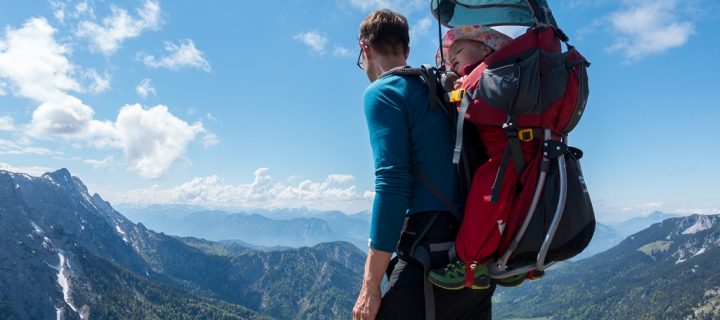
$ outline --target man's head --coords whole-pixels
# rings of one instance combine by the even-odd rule
[[[371,13],[364,19],[360,26],[359,41],[362,52],[360,58],[371,81],[379,76],[378,72],[383,69],[379,64],[389,61],[396,62],[402,61],[402,66],[409,53],[409,29],[406,17],[387,9],[382,9]]]

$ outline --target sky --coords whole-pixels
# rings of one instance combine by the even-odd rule
[[[438,43],[437,25],[426,0],[232,1],[94,0],[0,1],[0,169],[37,175],[65,167],[114,205],[180,204],[232,209],[304,207],[321,210],[341,210],[351,213],[370,209],[374,193],[372,156],[361,101],[368,79],[355,65],[358,51],[358,25],[371,10],[387,7],[405,14],[411,26],[410,64],[432,63]],[[686,214],[720,214],[720,130],[719,80],[715,76],[720,70],[720,40],[717,36],[720,4],[713,0],[549,0],[557,22],[590,63],[590,96],[585,116],[570,136],[570,144],[586,152],[581,163],[599,221],[612,222],[659,211]],[[514,36],[523,31],[517,28],[499,28]]]

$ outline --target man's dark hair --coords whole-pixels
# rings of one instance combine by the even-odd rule
[[[383,55],[394,55],[407,53],[409,49],[409,29],[406,18],[400,14],[387,9],[382,9],[371,13],[364,19],[360,26],[360,33],[359,40],[371,47],[379,53]]]

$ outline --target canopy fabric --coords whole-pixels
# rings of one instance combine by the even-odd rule
[[[516,25],[520,26],[551,25],[558,27],[547,4],[547,0],[431,0],[431,10],[434,16],[445,26],[450,27],[479,24],[487,26]]]

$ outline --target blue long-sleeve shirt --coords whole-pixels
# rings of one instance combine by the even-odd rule
[[[454,142],[452,138],[452,125],[446,114],[441,109],[430,109],[427,87],[419,77],[389,75],[378,79],[365,90],[364,107],[374,157],[375,173],[375,198],[373,204],[369,244],[371,248],[387,252],[395,252],[404,219],[408,215],[420,212],[438,210],[447,211],[446,207],[417,179],[413,177],[412,168],[416,168],[431,180],[436,187],[451,201],[457,198],[457,176],[452,160]]]

